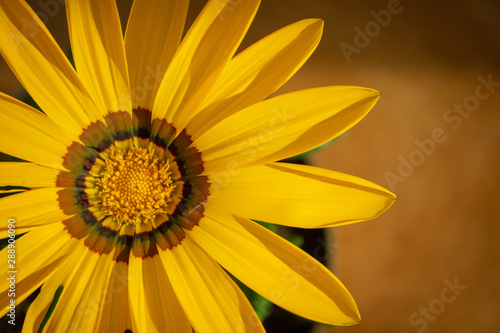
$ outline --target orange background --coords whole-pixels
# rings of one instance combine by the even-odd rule
[[[283,26],[304,18],[316,17],[325,19],[325,29],[322,41],[316,52],[306,64],[279,92],[326,85],[362,85],[380,90],[383,96],[371,113],[345,136],[315,156],[312,161],[318,165],[359,176],[393,190],[400,198],[387,213],[373,221],[337,228],[332,231],[331,258],[335,263],[333,268],[357,301],[363,320],[358,326],[334,329],[318,327],[317,332],[359,333],[446,332],[500,332],[498,316],[500,308],[500,265],[499,252],[500,226],[499,201],[500,87],[495,88],[459,126],[443,119],[453,105],[473,100],[481,76],[500,83],[500,5],[492,1],[341,1],[265,0],[244,42],[246,46]],[[22,89],[4,62],[0,59],[0,91],[17,96]],[[343,42],[355,46],[355,26],[362,30],[371,28],[369,39],[348,62],[339,45]],[[62,47],[69,47],[63,8],[47,22]],[[388,172],[397,176],[401,158],[420,164],[391,186],[387,178]],[[415,140],[430,142],[433,130],[440,128],[445,140],[429,148],[428,155],[422,153]],[[377,24],[371,11],[387,10],[389,5],[399,10],[384,27]],[[453,300],[446,282],[467,286]],[[192,1],[190,23],[205,1]],[[124,18],[132,1],[119,1]],[[29,1],[37,11],[45,11],[39,4],[45,1]],[[429,319],[418,313],[431,306]]]

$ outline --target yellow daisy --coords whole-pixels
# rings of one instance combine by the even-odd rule
[[[380,93],[366,88],[344,86],[315,88],[266,99],[297,71],[317,46],[324,26],[320,19],[308,19],[284,27],[234,56],[257,10],[259,0],[213,0],[208,2],[181,42],[188,1],[142,0],[134,1],[124,38],[114,0],[68,0],[66,6],[75,70],[35,12],[22,0],[0,0],[0,49],[3,57],[44,114],[5,94],[0,94],[0,151],[30,162],[4,162],[0,164],[0,185],[5,192],[19,191],[0,200],[1,237],[9,236],[8,220],[20,237],[15,242],[15,263],[8,262],[8,249],[1,250],[0,306],[2,316],[9,312],[13,298],[16,305],[41,286],[41,292],[29,308],[22,332],[200,332],[260,332],[264,330],[252,307],[226,271],[275,304],[308,319],[332,325],[350,325],[359,321],[359,312],[350,294],[330,271],[301,250],[250,219],[303,228],[329,227],[373,218],[388,208],[396,198],[390,192],[363,179],[314,167],[274,162],[315,148],[346,131],[366,115],[378,99]],[[14,280],[15,297],[8,296]]]

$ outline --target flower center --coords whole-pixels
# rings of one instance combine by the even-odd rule
[[[166,211],[171,194],[175,186],[171,180],[168,161],[164,162],[157,157],[154,151],[149,152],[145,149],[139,148],[133,148],[127,151],[120,151],[113,145],[104,167],[96,181],[97,195],[101,202],[103,212],[113,217],[122,223],[133,224],[152,222],[158,214]]]

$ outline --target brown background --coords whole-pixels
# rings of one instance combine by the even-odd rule
[[[314,157],[314,164],[363,177],[391,189],[386,173],[398,174],[399,161],[419,154],[415,140],[432,139],[432,131],[440,127],[447,140],[435,144],[434,151],[424,158],[418,166],[392,188],[400,198],[388,212],[376,220],[334,229],[331,247],[335,270],[357,300],[363,320],[358,326],[336,329],[318,328],[319,332],[359,333],[426,332],[498,332],[500,304],[499,213],[499,125],[500,87],[486,99],[455,129],[442,118],[450,107],[474,96],[479,75],[500,83],[500,14],[500,5],[494,1],[440,1],[406,0],[399,3],[400,13],[391,15],[391,21],[372,36],[369,43],[347,61],[339,46],[343,42],[354,46],[355,26],[363,30],[374,18],[370,11],[387,10],[389,1],[335,1],[265,0],[244,42],[245,46],[283,26],[304,18],[316,17],[325,19],[325,32],[318,50],[306,64],[279,92],[326,85],[362,85],[380,90],[383,96],[371,113],[345,136]],[[68,44],[63,7],[48,20],[49,26],[64,49]],[[21,88],[4,63],[0,60],[0,91],[19,96]],[[452,302],[444,303],[441,295],[449,296],[446,281],[467,286]],[[196,14],[205,1],[192,1],[190,21]],[[119,1],[125,17],[131,1]],[[430,316],[426,321],[418,312],[430,307]],[[48,1],[30,1],[37,11],[45,11],[39,5]],[[409,322],[412,314],[419,323]]]

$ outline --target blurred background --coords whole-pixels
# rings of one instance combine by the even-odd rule
[[[381,90],[382,97],[370,114],[344,136],[311,158],[313,164],[365,178],[393,191],[400,197],[391,209],[376,220],[328,230],[328,244],[320,244],[329,255],[330,265],[356,299],[363,320],[359,325],[342,328],[315,327],[317,333],[499,332],[500,288],[500,213],[499,209],[500,161],[500,2],[486,0],[439,1],[405,0],[397,1],[265,0],[262,5],[242,47],[247,46],[277,29],[304,18],[322,18],[326,21],[323,38],[317,50],[305,65],[278,93],[325,85],[359,85]],[[69,45],[63,7],[46,21],[63,49]],[[16,96],[22,95],[22,88],[4,62],[0,58],[0,91]],[[206,1],[192,1],[188,23],[192,22]],[[29,1],[37,13],[47,13],[46,4],[51,1]],[[123,17],[127,17],[131,1],[118,0]]]

